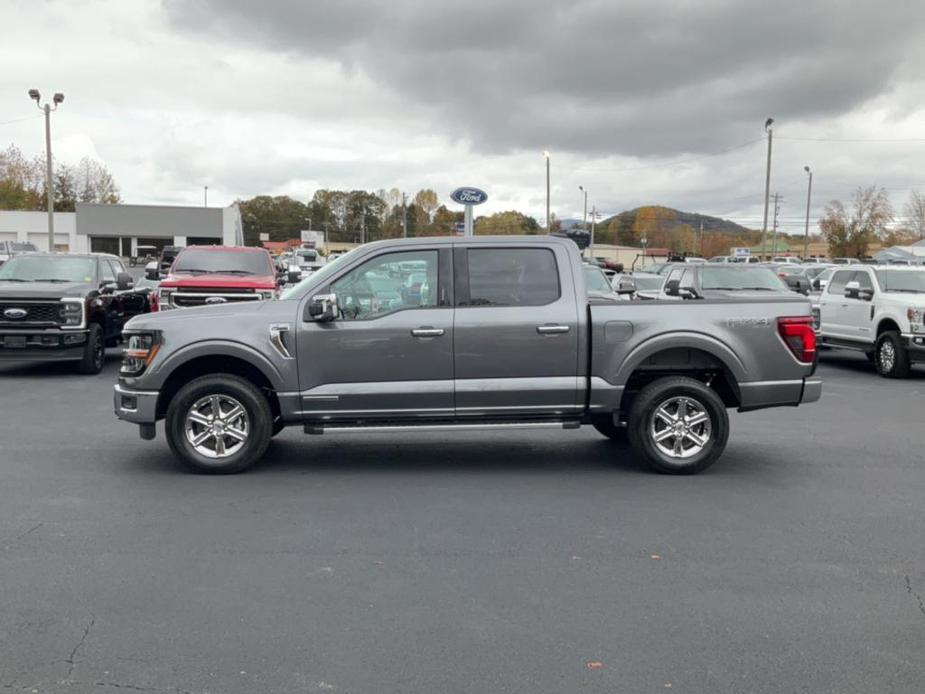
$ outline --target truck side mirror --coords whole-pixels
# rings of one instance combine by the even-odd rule
[[[632,294],[636,292],[636,288],[635,281],[631,278],[622,278],[618,283],[616,291],[619,294]]]
[[[152,281],[159,281],[160,277],[160,271],[157,262],[153,262],[147,264],[145,268],[145,279]]]
[[[126,291],[133,288],[134,284],[134,279],[129,273],[121,272],[117,274],[116,287],[118,291]]]
[[[849,298],[858,298],[860,289],[860,284],[856,281],[852,281],[845,284],[844,295]]]
[[[680,286],[680,279],[671,279],[666,282],[664,290],[666,295],[671,296],[679,296]]]
[[[334,320],[339,314],[339,309],[337,297],[335,293],[321,294],[313,296],[307,306],[307,320],[319,322],[326,322]]]

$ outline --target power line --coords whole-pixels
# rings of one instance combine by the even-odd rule
[[[778,136],[778,139],[793,141],[818,142],[851,143],[904,143],[925,142],[925,138],[826,138],[804,137],[798,137]]]
[[[35,115],[16,119],[5,121],[0,121],[0,125],[6,125],[25,121],[34,119],[42,116],[42,114]]]
[[[584,166],[572,167],[564,165],[557,165],[556,168],[575,171],[590,171],[609,172],[632,171],[677,166],[721,155],[744,148],[756,143],[764,140],[763,136],[734,146],[719,150],[695,157],[652,164],[628,167],[598,168]]]

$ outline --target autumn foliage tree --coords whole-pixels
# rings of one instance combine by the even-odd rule
[[[893,208],[886,190],[876,186],[858,187],[853,195],[850,204],[850,208],[838,200],[833,200],[826,206],[825,215],[820,221],[820,227],[829,248],[830,257],[839,257],[862,258],[866,256],[870,243],[877,239],[886,237],[889,232],[889,225],[893,220]]]

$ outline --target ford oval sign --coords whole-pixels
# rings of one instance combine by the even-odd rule
[[[3,311],[3,316],[10,320],[20,320],[24,318],[28,315],[27,311],[21,308],[9,308]]]
[[[205,299],[205,304],[210,305],[215,305],[222,304],[226,303],[226,298],[221,296],[211,296]]]
[[[460,204],[467,205],[475,205],[484,203],[487,199],[487,193],[477,188],[469,187],[462,187],[453,191],[450,196],[452,200]]]

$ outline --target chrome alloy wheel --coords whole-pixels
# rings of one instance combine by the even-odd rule
[[[235,398],[222,394],[203,397],[196,401],[188,411],[185,420],[185,433],[188,441],[199,454],[212,459],[226,458],[236,453],[247,442],[250,430],[250,422],[246,410]]]
[[[884,339],[881,344],[879,350],[879,358],[880,366],[883,372],[888,373],[892,372],[896,363],[896,352],[894,344],[890,339]]]
[[[710,442],[712,434],[712,421],[709,414],[701,403],[691,397],[683,396],[675,396],[665,400],[654,410],[649,423],[649,434],[656,448],[667,457],[678,459],[690,458],[700,453]]]

